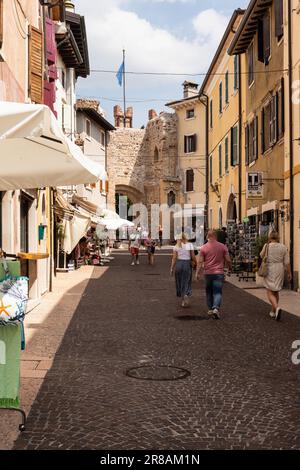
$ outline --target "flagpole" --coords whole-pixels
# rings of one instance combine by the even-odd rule
[[[125,79],[126,81],[125,68],[125,49],[123,49],[123,95],[124,113],[124,129],[126,126],[126,84]]]

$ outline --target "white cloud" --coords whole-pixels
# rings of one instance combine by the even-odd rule
[[[89,0],[76,0],[77,11],[84,15],[86,19],[91,68],[96,69],[117,70],[122,60],[122,49],[126,49],[127,71],[150,72],[196,73],[206,71],[228,22],[228,18],[212,9],[201,11],[191,24],[194,32],[194,39],[181,38],[165,29],[157,27],[128,9],[128,1],[124,0]],[[128,75],[128,95],[132,97],[152,98],[157,97],[171,99],[181,97],[180,85],[186,77],[158,77],[139,75],[134,76]],[[80,91],[88,96],[121,96],[121,91],[114,74],[93,74],[89,79],[80,81]],[[127,2],[127,10],[121,7]],[[201,77],[194,77],[193,80],[199,81]]]
[[[228,22],[228,18],[220,13],[213,9],[208,9],[201,12],[194,18],[193,23],[196,32],[198,37],[203,41],[210,43],[218,43],[226,29]]]

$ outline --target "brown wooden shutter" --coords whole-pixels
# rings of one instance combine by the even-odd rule
[[[107,181],[105,181],[105,192],[108,193],[109,191],[109,182]]]
[[[33,102],[40,104],[44,103],[43,102],[43,36],[41,31],[31,26],[30,25],[29,32],[29,96]]]
[[[263,154],[265,151],[265,112],[263,107],[261,114],[261,150]]]
[[[249,125],[247,125],[245,129],[245,161],[246,165],[249,165]]]
[[[258,61],[265,63],[264,62],[264,32],[263,21],[262,19],[258,19]]]
[[[196,152],[197,148],[197,134],[195,134],[193,135],[192,146],[192,151],[195,152]]]
[[[62,2],[58,4],[57,0],[50,0],[50,2],[52,5],[56,5],[51,8],[51,16],[54,21],[59,21],[64,22],[65,20],[65,7],[63,3],[64,2]]]
[[[283,0],[275,0],[275,34],[278,39],[280,39],[283,35]]]
[[[0,48],[2,47],[3,41],[3,0],[0,0]]]
[[[270,33],[270,16],[269,12],[264,16],[263,23],[263,29],[264,29],[263,33],[264,53],[264,61],[267,66],[268,64],[271,51],[271,47],[270,40],[271,42]]]
[[[256,116],[255,121],[255,153],[254,157],[257,161],[258,157],[258,116]]]
[[[281,138],[284,134],[285,130],[285,92],[284,83],[284,79],[282,76],[281,83],[281,111],[281,120],[280,124],[281,128]]]
[[[194,189],[194,171],[192,169],[188,169],[186,173],[186,191],[193,191]]]
[[[100,191],[102,194],[103,190],[103,182],[104,181],[100,180]]]

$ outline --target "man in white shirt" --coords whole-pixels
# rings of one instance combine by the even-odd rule
[[[140,233],[136,228],[135,231],[130,235],[129,240],[129,251],[131,254],[131,264],[132,266],[137,265],[139,265],[139,252],[141,241],[141,237]]]

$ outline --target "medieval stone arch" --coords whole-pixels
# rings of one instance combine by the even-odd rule
[[[227,209],[227,221],[237,221],[237,212],[236,197],[235,195],[231,193],[228,200]]]

